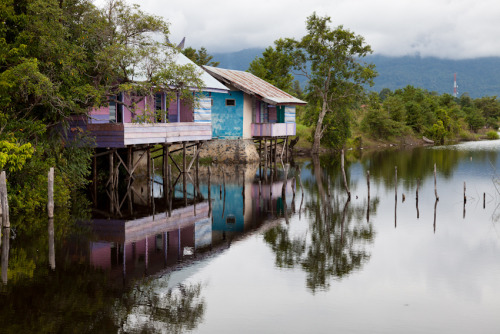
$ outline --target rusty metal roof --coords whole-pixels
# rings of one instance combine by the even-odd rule
[[[253,95],[267,103],[274,105],[303,105],[307,104],[306,102],[296,98],[254,75],[248,72],[217,68],[218,67],[202,66],[206,71],[224,84],[231,85],[240,90],[250,95]]]

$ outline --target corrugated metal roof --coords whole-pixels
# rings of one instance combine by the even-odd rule
[[[281,90],[262,79],[248,72],[217,68],[218,67],[202,66],[206,71],[227,85],[231,85],[240,90],[248,94],[253,95],[272,105],[303,105],[308,103],[301,100]]]

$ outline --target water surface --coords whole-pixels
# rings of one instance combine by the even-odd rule
[[[320,159],[295,161],[290,166],[285,185],[283,169],[267,173],[257,166],[224,166],[225,180],[219,166],[212,166],[209,206],[207,169],[201,168],[198,200],[192,201],[198,190],[191,183],[187,188],[187,207],[179,184],[170,214],[160,186],[153,187],[154,207],[148,204],[143,185],[137,182],[133,197],[119,200],[120,210],[111,213],[108,195],[101,195],[97,204],[70,217],[57,217],[53,223],[32,217],[22,217],[12,231],[4,230],[2,241],[2,276],[0,321],[6,332],[134,332],[253,333],[257,332],[318,333],[498,333],[500,329],[500,227],[499,140],[448,146],[367,153],[348,151],[346,171],[351,197],[348,201],[337,156],[325,156]],[[371,174],[368,192],[367,171]],[[437,170],[435,189],[434,164]]]

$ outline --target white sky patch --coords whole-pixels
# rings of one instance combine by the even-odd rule
[[[198,0],[171,0],[167,2],[160,0],[134,0],[146,12],[164,17],[171,25],[171,41],[175,43],[186,37],[186,46],[197,48],[204,46],[210,53],[236,51],[253,47],[266,47],[272,45],[275,40],[286,37],[299,38],[305,34],[305,20],[314,12],[322,16],[327,15],[332,18],[332,28],[340,25],[364,37],[375,53],[392,56],[416,55],[458,59],[493,56],[500,56],[500,23],[500,2],[496,0],[424,0],[420,1],[408,0],[269,0],[237,1],[213,0],[209,2]],[[102,4],[105,0],[97,0],[96,5]]]

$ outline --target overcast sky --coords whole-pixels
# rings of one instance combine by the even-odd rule
[[[171,42],[178,43],[185,36],[187,46],[198,48],[204,45],[210,53],[237,51],[247,48],[271,46],[277,38],[288,37],[299,38],[305,34],[305,19],[314,12],[322,16],[327,15],[332,18],[332,26],[342,25],[357,34],[364,36],[366,43],[372,46],[374,53],[392,56],[413,55],[458,59],[492,56],[500,56],[500,0],[298,0],[251,0],[241,1],[213,0],[209,1],[193,0],[127,0],[140,4],[144,11],[164,17],[171,25]],[[98,4],[105,0],[97,0]]]

